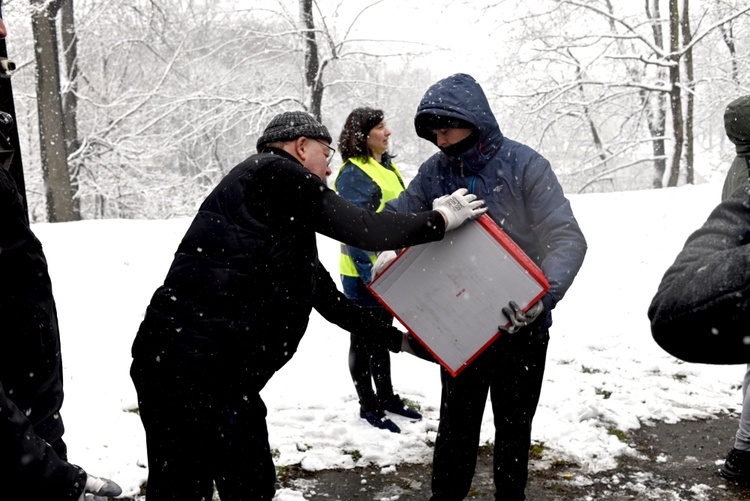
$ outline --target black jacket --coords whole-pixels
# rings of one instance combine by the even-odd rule
[[[690,236],[674,263],[666,272],[651,303],[648,311],[653,337],[660,346],[675,357],[690,362],[721,364],[750,363],[750,244],[750,186],[746,183],[714,209],[703,226]]]
[[[46,262],[41,243],[31,231],[20,195],[8,171],[0,168],[0,284],[0,318],[2,322],[0,337],[0,381],[17,406],[26,414],[40,436],[51,443],[63,436],[63,428],[60,420],[54,417],[61,407],[63,398],[62,381],[62,367],[56,309]]]
[[[729,103],[724,111],[724,119],[725,131],[729,139],[735,146],[737,156],[735,158],[727,174],[722,191],[722,200],[726,199],[737,187],[747,181],[750,168],[750,95],[745,95]]]
[[[442,215],[434,211],[417,214],[375,213],[361,210],[340,197],[283,150],[270,149],[247,159],[232,170],[207,197],[179,246],[164,283],[154,294],[133,346],[133,358],[174,364],[193,371],[239,378],[255,387],[262,387],[271,375],[292,357],[306,328],[313,307],[326,319],[348,331],[362,329],[381,336],[387,330],[395,343],[396,335],[392,327],[379,323],[343,296],[317,258],[316,232],[361,248],[383,250],[439,240],[445,235]]]
[[[59,413],[63,399],[62,367],[56,310],[46,261],[41,244],[32,232],[16,185],[8,171],[0,166],[0,483],[5,486],[1,497],[9,499],[77,499],[86,476],[79,468],[64,461],[48,445],[55,442],[64,449],[61,439],[64,429]]]

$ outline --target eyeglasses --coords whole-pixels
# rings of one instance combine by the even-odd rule
[[[323,145],[330,150],[327,156],[327,162],[329,165],[334,156],[336,152],[336,150],[329,145],[322,141],[317,139],[313,139],[317,142],[318,142]]]

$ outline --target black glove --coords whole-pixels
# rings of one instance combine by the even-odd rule
[[[401,352],[408,353],[429,362],[438,363],[426,348],[408,332],[404,332],[390,325],[388,330],[382,338],[388,350],[394,353],[399,353]]]
[[[510,320],[510,325],[502,325],[498,326],[498,330],[512,335],[522,328],[529,325],[535,321],[544,310],[543,302],[539,301],[529,308],[527,312],[523,312],[516,302],[510,301],[509,306],[502,308],[502,312]]]
[[[407,334],[394,326],[388,325],[384,330],[383,334],[377,338],[381,340],[381,344],[389,351],[395,353],[400,353],[402,350],[403,337]]]
[[[439,363],[437,361],[424,346],[409,333],[403,333],[402,344],[402,351],[410,354],[427,361],[435,363]]]

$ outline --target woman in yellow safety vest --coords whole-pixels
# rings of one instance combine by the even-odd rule
[[[344,198],[361,208],[381,212],[386,202],[397,197],[404,188],[403,179],[387,150],[391,133],[386,124],[383,111],[366,107],[354,109],[347,118],[339,138],[338,147],[344,163],[340,168],[334,184],[336,191]],[[422,419],[420,413],[406,405],[393,390],[390,371],[390,356],[387,350],[367,342],[367,336],[352,330],[350,334],[349,368],[360,402],[360,416],[373,426],[399,434],[400,428],[386,416],[385,411],[416,420]],[[366,288],[372,278],[372,268],[377,255],[373,252],[341,244],[340,269],[343,293],[361,307],[371,309],[372,314],[388,322],[392,322],[393,318],[390,314]]]

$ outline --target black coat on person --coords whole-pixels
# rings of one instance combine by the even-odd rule
[[[282,150],[270,148],[248,158],[233,169],[206,198],[179,246],[163,285],[155,291],[131,351],[136,361],[169,364],[179,371],[201,374],[260,390],[272,375],[292,357],[307,327],[309,316],[313,307],[327,320],[348,331],[355,329],[371,331],[375,337],[386,335],[394,348],[400,341],[400,332],[390,325],[382,324],[349,301],[337,289],[331,277],[318,260],[316,232],[361,248],[383,250],[439,240],[444,236],[444,220],[437,211],[412,214],[373,213],[359,209],[336,194],[292,156]]]
[[[0,168],[0,323],[0,454],[0,482],[3,486],[1,497],[9,499],[77,499],[87,476],[80,468],[66,462],[66,448],[62,439],[64,428],[59,412],[63,401],[62,366],[56,308],[46,261],[41,244],[31,230],[19,191],[8,170]]]
[[[750,363],[750,257],[750,184],[745,183],[714,209],[703,226],[690,236],[675,261],[665,273],[648,310],[652,333],[656,342],[670,354],[685,361],[715,364]]]
[[[722,203],[715,208],[703,226],[691,235],[673,264],[666,272],[648,311],[653,337],[660,346],[673,356],[689,362],[720,364],[750,363],[750,267],[750,186],[747,182],[750,165],[750,94],[733,100],[727,106],[723,115],[726,135],[735,146],[737,154],[726,177],[722,192]]]

